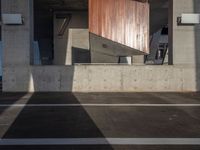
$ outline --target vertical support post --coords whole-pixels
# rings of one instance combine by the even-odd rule
[[[1,0],[2,12],[2,14],[21,14],[23,18],[23,24],[21,25],[7,25],[3,24],[2,27],[2,32],[3,52],[3,91],[28,91],[29,86],[30,74],[30,64],[32,63],[31,59],[33,54],[33,6],[33,0]]]
[[[169,0],[168,16],[168,28],[169,32],[168,33],[169,39],[169,43],[168,58],[168,63],[169,65],[173,65],[173,0]]]

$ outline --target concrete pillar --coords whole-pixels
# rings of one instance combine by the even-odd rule
[[[173,63],[176,65],[180,64],[184,66],[184,67],[191,66],[189,71],[182,72],[185,77],[184,81],[186,85],[192,85],[196,86],[196,91],[200,91],[200,41],[200,25],[191,25],[185,26],[187,25],[178,26],[177,23],[177,17],[180,17],[182,13],[200,13],[200,5],[199,0],[173,0],[172,7],[173,16],[172,20],[172,39],[173,59]],[[193,78],[188,78],[189,76],[187,75],[192,74],[193,74]]]
[[[184,26],[186,25],[178,26],[177,23],[177,17],[180,17],[182,13],[200,13],[200,5],[199,0],[173,0],[173,3],[171,3],[172,7],[173,18],[172,29],[172,41],[173,47],[172,45],[173,51],[173,60],[174,64],[187,64],[194,65],[198,63],[199,65],[199,60],[200,56],[199,55],[200,47],[200,43],[198,39],[200,38],[200,29],[199,25],[194,25]]]
[[[2,25],[2,32],[3,52],[3,91],[27,91],[27,90],[29,86],[30,75],[29,70],[31,62],[32,49],[33,41],[33,0],[1,0],[2,14],[5,13],[13,14],[17,13],[22,15],[24,21],[23,25]]]

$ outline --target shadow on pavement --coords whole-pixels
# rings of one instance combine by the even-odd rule
[[[0,104],[3,104],[8,105],[6,104],[11,105],[17,103],[21,98],[27,94],[28,93],[4,93],[0,92]],[[0,115],[7,109],[10,107],[6,106],[5,107],[1,107],[0,110]]]
[[[83,107],[59,107],[59,109],[56,107],[24,107],[23,109],[14,122],[7,131],[3,137],[3,139],[18,139],[23,138],[27,139],[34,138],[104,138],[104,136],[90,117],[84,109]],[[43,103],[47,104],[58,103],[56,104],[71,103],[77,104],[79,103],[75,96],[71,93],[52,93],[48,94],[42,93],[35,93],[30,99],[27,104],[38,104]],[[103,147],[103,149],[112,150],[112,146],[108,145]]]

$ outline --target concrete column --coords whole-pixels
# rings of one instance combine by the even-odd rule
[[[2,25],[2,32],[3,52],[3,90],[6,91],[27,91],[27,90],[29,86],[30,75],[29,70],[31,62],[32,49],[33,39],[33,0],[1,0],[2,14],[5,13],[12,14],[17,13],[22,14],[23,19],[24,21],[23,25]]]
[[[194,65],[198,63],[199,65],[199,61],[200,55],[199,56],[200,47],[200,43],[198,39],[200,38],[200,29],[199,25],[195,25],[185,26],[184,25],[180,26],[177,25],[177,17],[180,17],[182,13],[200,13],[200,5],[199,0],[173,0],[172,13],[173,11],[173,22],[172,27],[173,25],[172,33],[173,39],[172,37],[173,49],[173,60],[174,64],[187,64]]]
[[[173,12],[172,35],[173,61],[174,65],[180,64],[184,66],[184,67],[191,66],[189,71],[185,71],[183,72],[184,78],[183,80],[185,85],[190,85],[193,89],[194,87],[192,86],[195,86],[196,91],[200,91],[200,41],[200,25],[191,25],[185,26],[187,25],[178,26],[177,23],[177,17],[180,17],[182,13],[200,13],[200,5],[199,0],[173,0],[172,11]],[[192,73],[192,78],[188,75]]]

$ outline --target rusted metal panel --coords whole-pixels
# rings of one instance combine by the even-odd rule
[[[90,32],[100,36],[121,44],[146,53],[149,53],[149,3],[144,0],[93,0],[89,0],[89,30]]]

